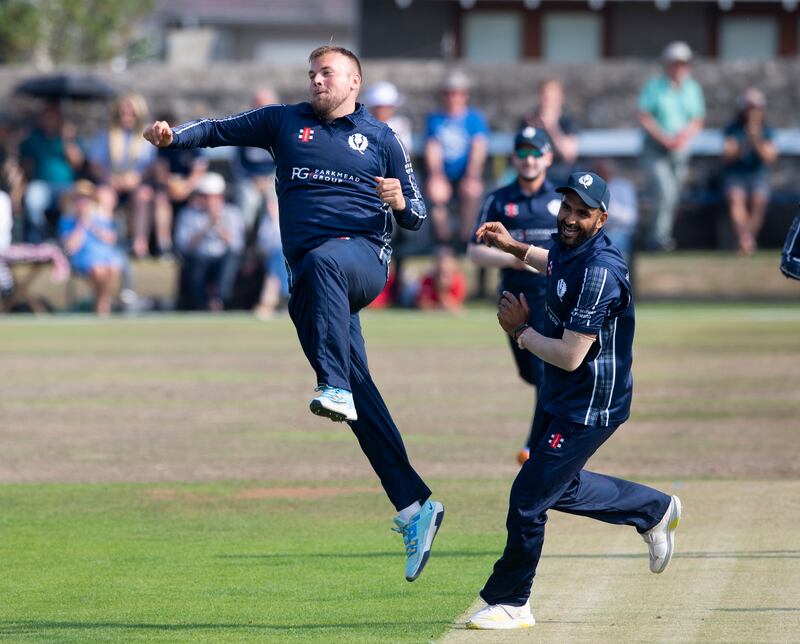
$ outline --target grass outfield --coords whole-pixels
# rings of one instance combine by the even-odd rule
[[[389,531],[391,509],[347,429],[310,416],[304,405],[314,384],[287,319],[261,324],[245,317],[173,317],[100,321],[85,318],[7,319],[0,323],[0,355],[6,376],[0,410],[0,638],[12,641],[312,641],[339,642],[516,641],[522,637],[551,641],[797,641],[800,598],[800,471],[795,452],[800,403],[796,386],[800,359],[800,309],[790,306],[649,306],[638,307],[633,419],[590,462],[593,469],[649,482],[684,498],[677,559],[663,576],[648,574],[645,544],[631,531],[553,512],[533,596],[537,625],[533,632],[498,635],[449,628],[471,604],[502,548],[508,487],[516,469],[511,459],[526,430],[533,399],[516,377],[492,311],[476,310],[459,317],[389,313],[365,314],[364,323],[373,372],[405,437],[414,463],[446,506],[447,516],[428,569],[415,584],[404,582],[401,537]]]

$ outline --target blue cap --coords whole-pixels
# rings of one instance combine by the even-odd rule
[[[551,144],[550,139],[545,130],[540,128],[536,128],[532,126],[525,126],[517,133],[514,139],[514,149],[524,146],[531,146],[536,148],[545,153],[551,151]]]
[[[604,211],[607,211],[611,196],[610,191],[605,181],[598,175],[592,172],[577,172],[570,175],[567,185],[557,188],[556,192],[563,193],[574,190],[585,204],[592,208],[600,208]]]

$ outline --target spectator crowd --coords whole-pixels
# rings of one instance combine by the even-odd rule
[[[173,263],[179,268],[174,306],[184,310],[252,309],[260,318],[270,318],[286,304],[289,285],[281,247],[273,160],[267,149],[236,147],[226,166],[212,169],[203,151],[156,149],[141,138],[142,129],[152,116],[142,95],[131,93],[115,99],[105,128],[86,134],[63,116],[59,102],[47,102],[27,127],[0,113],[0,302],[7,308],[15,293],[13,266],[18,263],[51,263],[59,280],[71,271],[91,287],[95,312],[106,315],[116,307],[135,307],[137,299],[131,264],[144,259]],[[490,127],[483,113],[470,102],[471,78],[456,68],[445,76],[439,89],[439,107],[425,117],[423,132],[413,133],[410,118],[403,114],[404,96],[394,84],[383,80],[367,86],[361,98],[374,117],[389,124],[405,147],[420,154],[424,196],[432,219],[426,232],[395,232],[396,253],[386,290],[372,306],[392,305],[458,311],[469,294],[460,261],[472,239],[484,199],[512,176],[491,177],[488,166]],[[607,159],[580,165],[579,127],[569,108],[569,89],[558,78],[548,78],[537,87],[529,111],[519,116],[518,132],[531,128],[546,135],[549,181],[560,186],[575,168],[594,170],[608,181],[612,196],[607,232],[627,256],[637,249],[661,252],[675,249],[674,226],[681,193],[686,180],[693,140],[703,129],[705,113],[704,91],[691,74],[692,52],[684,42],[673,42],[662,52],[662,71],[644,84],[638,98],[638,116],[643,138],[640,161],[648,183],[644,194]],[[770,200],[769,168],[776,160],[775,134],[768,121],[766,96],[755,87],[739,96],[724,134],[724,148],[720,164],[723,194],[739,253],[753,254]],[[278,97],[267,87],[254,92],[250,108],[278,102]],[[406,260],[419,252],[430,258],[429,270],[412,270]],[[650,206],[646,217],[639,217],[640,195]],[[159,120],[176,121],[170,114],[157,114]],[[506,166],[515,169],[513,153]]]

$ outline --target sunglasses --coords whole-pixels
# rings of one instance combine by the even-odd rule
[[[544,152],[537,148],[524,147],[526,148],[519,148],[515,150],[515,154],[517,158],[522,159],[529,158],[527,157],[539,158],[543,156]]]

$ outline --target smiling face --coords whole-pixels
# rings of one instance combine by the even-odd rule
[[[310,64],[308,74],[310,82],[310,101],[315,113],[324,120],[331,120],[352,113],[355,109],[356,98],[360,89],[361,77],[354,62],[344,55],[334,52],[330,52],[313,59]]]
[[[574,248],[593,236],[602,228],[607,219],[607,213],[599,208],[592,208],[585,204],[575,191],[569,190],[564,193],[557,220],[558,234],[561,245],[566,248]]]

